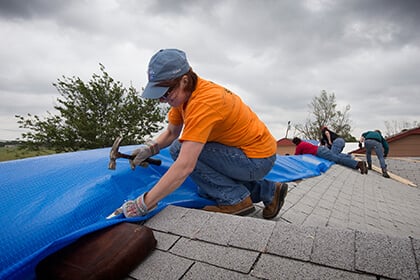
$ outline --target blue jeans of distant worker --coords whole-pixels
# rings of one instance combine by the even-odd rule
[[[335,154],[329,149],[323,146],[319,146],[317,152],[317,156],[334,162],[351,168],[356,169],[357,165],[358,162],[350,157],[349,155],[341,153]]]
[[[386,169],[386,167],[387,167],[385,162],[383,148],[382,143],[381,143],[378,141],[371,139],[365,139],[364,144],[365,142],[366,155],[366,159],[367,163],[371,165],[372,161],[371,156],[372,150],[375,150],[375,152],[378,158],[380,165],[382,169]]]
[[[343,138],[339,137],[334,140],[331,147],[331,152],[335,153],[333,154],[338,154],[342,153],[343,150],[345,146],[345,142]]]
[[[249,158],[245,155],[241,149],[224,145],[216,142],[210,142],[205,144],[199,157],[195,168],[189,177],[198,185],[198,193],[200,196],[215,200],[218,205],[233,205],[239,203],[250,195],[252,200],[255,203],[262,201],[265,205],[271,203],[274,196],[275,186],[275,182],[263,179],[274,166],[276,155],[266,158],[257,159]],[[175,161],[178,156],[181,148],[181,143],[176,139],[170,147],[170,152],[171,156]]]

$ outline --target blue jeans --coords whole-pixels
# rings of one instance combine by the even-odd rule
[[[331,150],[326,147],[322,146],[319,146],[317,151],[317,155],[316,156],[323,158],[348,167],[355,169],[357,168],[357,164],[358,162],[350,157],[349,155],[341,153],[337,154],[334,154]]]
[[[371,139],[365,139],[364,144],[365,142],[366,154],[366,160],[368,164],[371,164],[372,162],[371,156],[372,150],[375,150],[375,152],[377,156],[380,163],[381,168],[384,169],[387,167],[385,162],[383,148],[382,143],[381,143],[378,141]]]
[[[189,177],[198,185],[198,195],[217,201],[215,202],[219,205],[233,205],[238,203],[250,196],[253,202],[256,203],[261,201],[265,204],[271,203],[274,196],[275,186],[275,182],[263,179],[270,171],[275,164],[276,155],[266,158],[257,159],[253,158],[248,158],[241,149],[224,145],[216,142],[210,142],[205,144],[199,157],[195,168]],[[170,148],[170,153],[174,161],[178,157],[181,147],[181,143],[175,139]]]
[[[331,152],[333,152],[335,154],[340,154],[343,150],[345,146],[345,142],[343,138],[339,137],[334,140],[331,147]]]

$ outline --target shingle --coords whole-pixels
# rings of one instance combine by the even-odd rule
[[[232,271],[217,267],[207,264],[199,262],[196,262],[191,268],[184,276],[181,280],[209,280],[207,279],[216,280],[251,280],[258,279],[251,276],[237,272]]]
[[[341,219],[333,217],[330,217],[329,221],[328,219],[327,227],[336,228],[346,228],[348,223],[345,221]]]
[[[312,255],[311,256],[311,261],[315,263],[321,264],[332,267],[345,269],[346,270],[354,271],[354,264],[355,232],[348,230],[328,229],[319,227],[316,231]]]
[[[412,243],[413,249],[415,256],[417,267],[420,268],[420,240],[418,239],[411,239]]]
[[[172,228],[172,233],[191,238],[195,238],[196,235],[199,234],[203,227],[205,227],[210,219],[213,213],[201,210],[191,209],[187,209],[189,210],[177,219],[177,226],[174,228]]]
[[[323,203],[319,203],[314,209],[312,213],[310,214],[314,215],[327,219],[331,216],[331,210],[321,206],[319,205]]]
[[[295,209],[290,209],[282,215],[282,218],[286,220],[290,223],[295,225],[299,225],[303,224],[303,223],[307,216],[308,215],[304,213],[299,210]]]
[[[271,255],[262,255],[251,274],[253,276],[265,279],[281,279],[294,280],[292,279],[303,280],[307,279],[310,280],[316,279],[329,280],[344,279],[365,280],[375,280],[376,277],[369,275],[356,273],[330,268],[317,265],[306,262],[279,257]]]
[[[227,245],[229,240],[238,226],[242,221],[239,216],[236,216],[218,213],[214,213],[206,222],[200,229],[199,231],[195,233],[193,237],[197,239],[206,241],[222,245]],[[194,210],[196,214],[196,212],[203,212],[199,210]]]
[[[248,273],[255,262],[258,256],[257,252],[250,251],[231,247],[227,247],[208,243],[201,241],[184,238],[181,238],[170,251],[172,253],[187,258],[196,260],[224,268],[244,273]]]
[[[311,252],[314,238],[315,238],[315,228],[309,227],[304,227],[298,226],[282,223],[277,223],[272,235],[268,243],[267,250],[268,253],[275,254],[281,256],[290,257],[294,258],[309,261]]]
[[[303,195],[298,193],[297,191],[292,191],[289,186],[289,188],[287,197],[287,201],[294,205],[294,204],[298,203],[300,199],[301,199]]]
[[[180,279],[192,265],[194,261],[165,252],[156,250],[129,274],[130,276],[138,279],[143,279],[154,280],[160,279],[165,280]]]
[[[180,237],[176,235],[165,233],[160,232],[156,231],[153,231],[155,238],[158,241],[156,247],[158,249],[166,251],[170,249]]]
[[[228,244],[229,245],[246,249],[254,250],[262,252],[266,250],[267,244],[276,224],[276,222],[259,219],[245,217],[240,220],[237,227],[235,231],[230,237]]]
[[[314,208],[314,207],[311,203],[311,205],[306,204],[308,203],[302,203],[304,202],[300,201],[299,206],[299,211],[304,213],[308,215],[308,214],[312,213],[312,212]]]
[[[184,208],[180,207],[172,206],[167,206],[167,207],[151,219],[150,219],[144,224],[151,228],[156,230],[163,231],[188,237],[193,238],[209,220],[213,213],[200,210]]]
[[[322,227],[326,226],[328,222],[328,218],[327,217],[323,217],[315,214],[310,214],[303,223],[303,226],[310,227],[322,226]]]
[[[187,209],[189,208],[185,208],[173,206],[169,205],[164,209],[146,222],[145,225],[153,229],[166,232],[170,232],[175,228],[180,224],[176,221],[189,210]]]
[[[411,240],[408,238],[397,238],[384,235],[367,232],[362,232],[356,231],[356,239],[355,266],[356,270],[375,274],[396,279],[419,279],[418,273],[411,244]]]

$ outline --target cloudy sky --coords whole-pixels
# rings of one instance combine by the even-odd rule
[[[52,84],[63,76],[70,77],[76,76],[87,82],[94,73],[100,73],[99,64],[103,64],[107,72],[126,87],[132,85],[139,90],[147,84],[146,70],[150,57],[161,48],[178,48],[185,51],[195,72],[202,77],[226,86],[243,98],[267,125],[277,139],[284,138],[288,120],[293,125],[304,122],[310,115],[309,102],[323,90],[335,94],[339,110],[351,105],[350,116],[353,135],[357,137],[364,131],[377,128],[385,130],[385,121],[420,121],[419,105],[420,93],[420,1],[366,0],[337,1],[329,0],[285,0],[281,1],[255,0],[187,0],[183,1],[93,0],[0,0],[0,100],[0,139],[14,139],[22,135],[14,116],[29,113],[43,117],[47,111],[54,112],[53,106],[59,94]]]

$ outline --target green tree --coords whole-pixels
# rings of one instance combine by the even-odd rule
[[[305,123],[295,125],[295,128],[301,136],[307,139],[321,139],[321,133],[320,128],[325,125],[338,134],[346,141],[352,142],[357,141],[356,138],[351,135],[351,127],[349,117],[350,105],[347,105],[343,111],[337,110],[336,98],[334,93],[329,94],[324,90],[322,90],[319,96],[314,97],[309,105],[312,116],[306,119]]]
[[[53,114],[48,111],[46,117],[42,119],[38,116],[29,114],[25,117],[18,115],[14,116],[18,119],[19,127],[30,131],[22,134],[25,148],[39,149],[41,147],[52,149],[58,152],[110,147],[117,136],[123,136],[125,144],[134,144],[143,142],[154,133],[161,130],[168,108],[160,104],[157,100],[143,99],[132,85],[127,89],[119,82],[110,77],[101,63],[100,66],[101,76],[94,74],[87,84],[77,77],[68,78],[64,76],[52,85],[57,89],[61,96],[57,99],[58,105],[54,106],[59,114]]]

